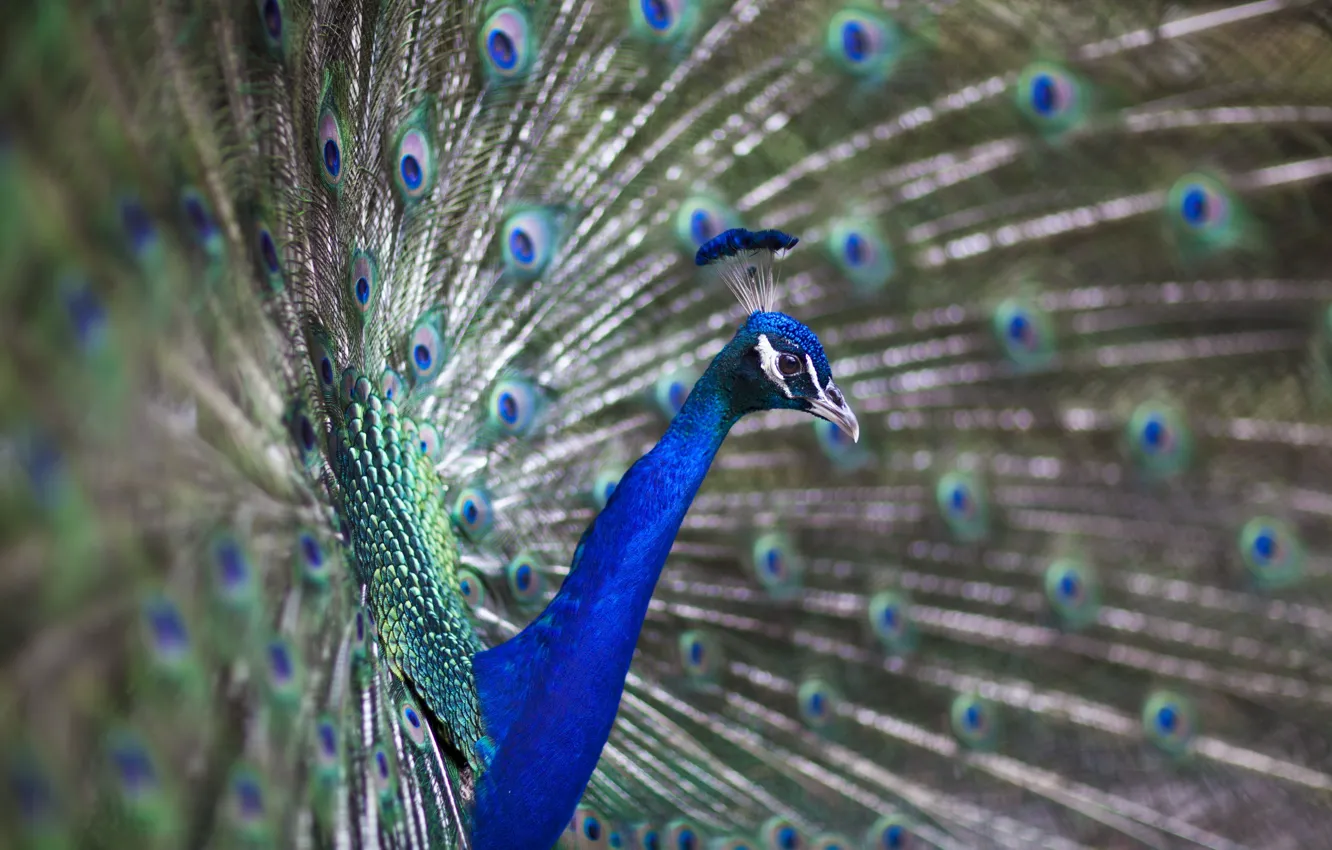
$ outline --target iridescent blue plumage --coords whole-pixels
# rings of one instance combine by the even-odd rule
[[[754,313],[699,378],[660,442],[624,474],[574,552],[569,575],[544,611],[515,638],[475,656],[473,663],[482,721],[492,746],[477,784],[474,842],[476,850],[547,846],[564,829],[609,736],[648,605],[682,520],[728,431],[746,413],[779,408],[836,411],[844,424],[855,421],[838,393],[835,407],[826,394],[835,391],[823,347],[810,329],[783,313]],[[716,251],[776,251],[795,245],[796,238],[775,232],[729,231]],[[790,358],[800,367],[791,373],[769,361]]]

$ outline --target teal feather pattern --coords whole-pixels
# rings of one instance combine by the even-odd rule
[[[496,848],[495,810],[556,824],[537,843],[581,850],[890,850],[913,848],[1302,850],[1324,846],[1332,805],[1332,560],[1332,321],[1332,13],[1314,0],[937,0],[470,0],[18,1],[0,15],[0,846],[23,848]],[[799,236],[799,248],[696,264],[699,247],[735,228]],[[686,450],[700,409],[729,427]],[[727,285],[766,303],[756,321]],[[697,494],[670,471],[690,457]],[[751,321],[770,322],[763,345],[744,335]]]

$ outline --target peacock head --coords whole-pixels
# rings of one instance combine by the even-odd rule
[[[775,309],[775,285],[772,266],[774,256],[794,246],[799,240],[780,231],[770,230],[755,232],[733,228],[701,245],[695,258],[699,266],[717,266],[728,286],[751,314],[717,359],[731,408],[738,415],[765,410],[788,409],[804,411],[835,424],[858,442],[859,425],[844,396],[834,382],[830,365],[820,340],[806,325]]]

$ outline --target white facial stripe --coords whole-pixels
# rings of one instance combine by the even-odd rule
[[[779,355],[764,334],[760,334],[756,348],[759,354],[761,367],[766,375],[781,388],[787,398],[794,398],[784,378],[779,371],[777,363]]]
[[[816,389],[820,400],[826,403],[830,403],[823,388],[820,383],[815,366],[810,355],[806,353],[807,370]],[[829,384],[831,387],[831,378]]]

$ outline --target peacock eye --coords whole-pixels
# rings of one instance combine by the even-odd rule
[[[434,458],[438,455],[441,441],[439,431],[432,423],[427,422],[422,424],[417,428],[416,435],[417,447],[422,455],[428,458]]]
[[[530,604],[541,600],[544,589],[544,583],[539,561],[533,554],[522,553],[509,563],[505,570],[510,590],[520,606]]]
[[[435,175],[435,164],[433,154],[433,144],[423,117],[418,116],[399,130],[392,167],[392,172],[395,186],[403,202],[409,204],[418,201],[427,194],[432,187]]]
[[[1042,62],[1031,65],[1022,72],[1018,79],[1015,91],[1017,106],[1032,123],[1045,131],[1058,132],[1069,130],[1078,124],[1087,113],[1088,93],[1078,78],[1068,70],[1051,64]]]
[[[264,223],[260,222],[255,229],[256,244],[260,262],[260,269],[271,292],[275,293],[284,290],[284,281],[281,260],[277,243],[272,232]]]
[[[911,836],[909,824],[898,815],[889,815],[879,819],[869,831],[866,844],[876,850],[902,850],[910,845]]]
[[[902,33],[891,19],[856,9],[844,9],[831,18],[825,31],[824,48],[828,56],[846,72],[856,76],[884,79],[890,76],[901,57]]]
[[[308,532],[304,532],[299,535],[298,542],[298,556],[296,560],[298,569],[309,583],[317,588],[321,588],[326,585],[328,578],[327,571],[328,563],[322,548],[319,542],[314,535]]]
[[[264,0],[260,5],[260,10],[265,35],[273,47],[280,46],[283,30],[283,11],[279,0]]]
[[[638,0],[637,4],[631,3],[635,30],[657,42],[666,42],[677,38],[688,30],[697,11],[698,3],[691,0]]]
[[[337,115],[331,106],[325,106],[320,116],[317,130],[316,157],[322,178],[328,188],[337,190],[341,185],[344,172],[343,165],[343,145],[341,128]]]
[[[807,850],[807,844],[804,837],[796,826],[784,818],[780,817],[774,817],[765,823],[762,830],[763,839],[762,846],[771,850]]]
[[[330,719],[324,718],[317,724],[315,732],[316,754],[320,767],[326,769],[335,768],[337,764],[338,752],[338,731]]]
[[[224,249],[223,238],[211,214],[208,203],[204,196],[192,188],[182,190],[180,204],[196,245],[200,248],[212,259],[219,257]]]
[[[504,434],[512,436],[524,436],[530,432],[536,419],[538,408],[538,397],[536,389],[531,381],[519,376],[503,379],[497,384],[490,397],[488,413],[491,424]]]
[[[436,316],[429,313],[417,322],[409,342],[408,349],[409,361],[412,366],[416,385],[427,383],[438,377],[444,365],[444,341]]]
[[[531,27],[525,13],[517,7],[509,6],[496,11],[486,22],[481,31],[481,45],[487,71],[494,77],[509,79],[519,76],[527,71],[534,57],[536,47],[531,36]]]
[[[471,570],[460,570],[458,576],[458,586],[460,594],[464,600],[473,611],[484,607],[486,596],[486,589],[479,576]]]
[[[556,245],[556,221],[549,211],[542,209],[530,209],[513,215],[505,222],[503,230],[503,255],[506,269],[515,276],[528,279],[540,276],[553,256]]]
[[[143,615],[148,647],[153,654],[156,662],[164,667],[171,667],[179,664],[189,655],[190,645],[188,630],[178,609],[170,600],[162,596],[155,596],[144,604]]]
[[[787,353],[782,353],[778,359],[778,368],[782,376],[791,377],[797,374],[801,371],[801,365],[799,359],[794,355]]]
[[[367,251],[357,250],[353,255],[348,278],[348,291],[352,298],[356,309],[364,316],[369,316],[375,305],[375,298],[378,288],[378,268],[375,260]]]
[[[385,369],[381,375],[380,382],[382,396],[387,401],[400,401],[406,396],[406,385],[402,377],[394,369]]]
[[[416,747],[424,747],[426,743],[426,729],[424,720],[420,712],[412,702],[405,701],[399,704],[399,717],[401,726],[409,739]]]

